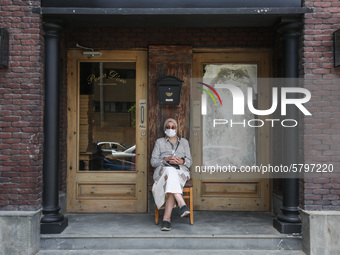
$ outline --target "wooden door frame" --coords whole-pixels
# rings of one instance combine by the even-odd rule
[[[77,173],[79,170],[79,98],[79,62],[136,62],[136,143],[140,149],[136,153],[136,160],[138,155],[136,162],[136,172],[123,172],[115,173],[115,177],[124,179],[124,183],[129,184],[135,183],[135,200],[142,202],[136,203],[136,207],[133,211],[125,209],[134,201],[127,200],[124,202],[120,212],[138,212],[143,213],[147,211],[147,125],[147,52],[140,50],[136,51],[132,50],[101,50],[102,56],[97,56],[91,57],[82,55],[82,50],[69,49],[67,56],[67,122],[67,189],[66,210],[69,212],[82,212],[81,208],[76,208],[72,201],[77,197],[76,190],[77,190],[76,183]],[[142,101],[144,108],[144,121],[143,125],[139,125],[140,108],[137,104],[142,104],[140,99],[146,99]],[[93,181],[98,182],[105,181],[112,172],[103,173],[102,171],[98,171],[101,175]],[[118,200],[112,199],[112,202],[107,202],[110,208],[117,207]],[[83,212],[98,212],[98,208],[94,208]],[[111,212],[108,208],[106,212]],[[138,171],[138,178],[136,177]]]
[[[229,48],[231,49],[196,49],[193,54],[193,78],[202,78],[201,63],[212,63],[249,64],[254,63],[258,64],[258,78],[268,78],[272,76],[272,50],[267,48],[255,49]],[[193,114],[191,114],[191,124],[190,141],[192,153],[193,163],[192,171],[195,171],[194,166],[201,166],[203,153],[202,152],[202,119],[200,113],[200,107],[201,95],[200,90],[196,90],[192,89],[191,94],[191,107]],[[257,150],[257,157],[259,161],[265,164],[269,164],[272,163],[272,153],[271,149],[272,143],[272,131],[268,124],[266,127],[260,128],[257,136],[262,138],[258,139]],[[267,100],[258,101],[258,109],[266,109],[270,108],[271,96],[271,90],[267,89],[263,89],[261,90],[259,85],[258,94],[262,94],[261,96]],[[201,183],[199,179],[195,178],[195,173],[193,173],[194,193],[194,209],[197,210],[203,209],[199,206],[199,195]],[[269,202],[262,211],[272,211],[272,181],[269,179],[268,190],[264,198]],[[200,119],[194,119],[200,116]],[[263,117],[259,116],[257,117],[260,119]],[[265,84],[260,87],[264,88]],[[204,210],[208,208],[203,208]],[[241,210],[245,209],[239,208]]]

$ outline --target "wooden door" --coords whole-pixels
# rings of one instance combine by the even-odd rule
[[[102,56],[84,56],[82,50],[68,50],[68,89],[67,102],[68,106],[67,169],[67,212],[93,212],[142,213],[147,211],[147,74],[147,51],[101,51]]]
[[[254,116],[245,111],[246,120],[239,120],[240,116],[233,116],[231,110],[233,106],[231,94],[227,89],[217,89],[217,84],[230,83],[246,92],[249,86],[253,86],[253,92],[258,105],[258,109],[269,109],[271,105],[271,86],[264,80],[257,79],[270,76],[271,55],[269,51],[253,50],[233,50],[228,52],[195,53],[193,57],[193,77],[191,95],[191,109],[192,107],[190,136],[193,160],[192,172],[194,188],[194,209],[199,210],[252,211],[267,211],[271,209],[270,188],[270,179],[266,176],[252,175],[233,172],[235,168],[239,169],[243,166],[269,164],[271,156],[270,150],[271,142],[271,136],[270,127],[267,123],[261,128],[244,127],[242,123],[249,119],[263,119],[263,116]],[[216,98],[216,103],[208,96],[206,101],[208,110],[206,114],[202,116],[202,95],[209,92]],[[216,91],[222,97],[223,105],[221,105],[218,99],[211,89],[201,83],[216,87]],[[229,123],[225,125],[213,126],[214,119],[228,120]],[[231,128],[231,122],[233,118],[236,124]],[[209,166],[211,171],[207,172]],[[222,171],[217,168],[222,167]]]

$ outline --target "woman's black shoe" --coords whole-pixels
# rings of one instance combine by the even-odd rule
[[[185,205],[184,205],[180,207],[180,216],[183,217],[188,215],[189,213],[190,215],[190,211],[189,208]]]
[[[168,221],[163,221],[162,223],[161,230],[164,231],[170,231],[171,229],[171,223]]]

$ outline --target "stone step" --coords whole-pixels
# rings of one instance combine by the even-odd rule
[[[305,253],[301,251],[287,251],[277,250],[273,251],[263,250],[220,250],[222,249],[214,250],[196,250],[198,249],[190,250],[186,249],[185,251],[178,249],[142,249],[144,250],[136,249],[129,249],[121,250],[114,249],[110,250],[42,250],[37,253],[37,255],[113,255],[111,254],[118,255],[148,255],[152,254],[159,255],[183,254],[194,255],[207,255],[205,254],[214,255],[220,254],[227,255],[305,255]]]
[[[289,250],[301,250],[301,236],[297,235],[213,235],[196,235],[172,234],[168,232],[161,232],[157,235],[151,235],[146,233],[143,235],[122,235],[118,234],[110,236],[100,236],[92,235],[88,236],[82,235],[66,235],[57,237],[56,235],[41,235],[41,249],[56,250],[82,250],[115,249],[184,249],[189,250],[194,249],[205,250],[216,249],[239,250],[270,250],[274,251]]]
[[[274,229],[272,225],[273,216],[267,213],[243,212],[225,212],[199,211],[195,213],[195,221],[193,225],[188,224],[188,219],[181,218],[178,216],[172,218],[172,230],[168,232],[166,231],[160,231],[160,225],[154,225],[154,215],[140,214],[71,214],[66,216],[69,218],[69,226],[60,234],[42,234],[40,242],[42,250],[60,250],[64,251],[73,250],[91,250],[113,250],[122,249],[127,250],[170,249],[185,249],[185,251],[196,250],[216,250],[218,249],[240,251],[247,250],[259,251],[263,250],[270,251],[297,251],[302,250],[301,235],[293,235],[281,234]]]

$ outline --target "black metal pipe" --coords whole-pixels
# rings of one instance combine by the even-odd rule
[[[44,23],[45,55],[45,70],[44,74],[45,80],[45,97],[44,120],[44,144],[43,167],[43,181],[44,185],[43,190],[43,195],[42,210],[43,216],[41,220],[42,223],[48,223],[62,221],[65,217],[58,212],[60,211],[58,192],[58,175],[59,153],[59,62],[58,64],[59,55],[60,32],[61,28],[59,25],[51,23]]]
[[[280,29],[282,33],[283,43],[283,69],[284,67],[283,75],[285,80],[284,85],[286,87],[298,87],[299,85],[298,79],[299,75],[299,40],[301,23],[296,22],[294,23],[290,23],[283,25]],[[299,214],[299,183],[298,174],[283,180],[283,198],[281,210],[283,212],[276,217],[279,221],[291,223],[300,223],[301,221]],[[292,127],[284,127],[282,133],[282,142],[283,164],[288,167],[292,164],[298,164],[299,144],[299,125]],[[294,105],[287,105],[287,113],[285,118],[295,120],[299,123],[299,109]],[[297,93],[292,93],[286,96],[288,98],[297,98]]]

